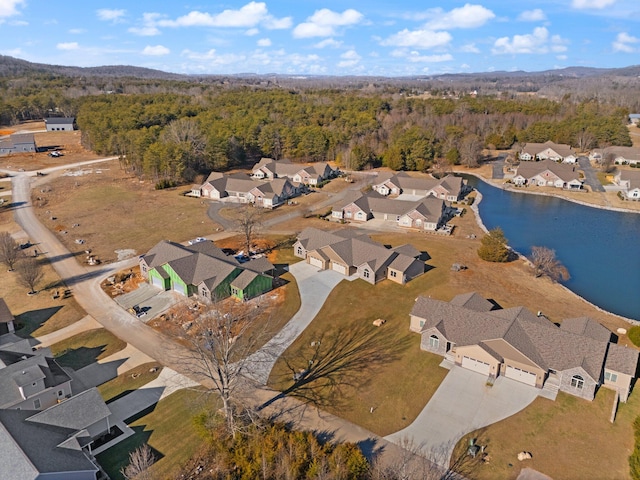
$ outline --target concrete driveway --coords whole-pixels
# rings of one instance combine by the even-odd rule
[[[328,296],[336,285],[343,280],[353,280],[355,277],[348,277],[331,270],[318,271],[317,267],[312,266],[303,261],[290,265],[290,273],[295,277],[300,294],[301,306],[299,310],[277,335],[272,338],[266,345],[248,358],[246,375],[262,385],[266,384],[270,373],[277,359],[296,339],[312,321],[319,312]]]
[[[384,438],[397,444],[404,439],[411,439],[424,450],[425,456],[438,465],[447,466],[456,444],[461,437],[470,432],[497,422],[522,410],[538,396],[539,390],[516,381],[500,376],[492,387],[486,385],[487,376],[457,366],[453,366],[434,395],[413,423],[408,427]]]
[[[597,177],[597,173],[591,165],[590,160],[586,156],[581,156],[578,159],[579,168],[580,167],[584,173],[585,179],[585,183],[590,186],[593,192],[606,192],[603,186]]]
[[[127,311],[135,305],[138,305],[146,314],[140,317],[140,321],[146,322],[162,313],[179,301],[185,298],[171,291],[165,291],[147,283],[141,283],[137,289],[125,294],[115,297],[115,302]]]

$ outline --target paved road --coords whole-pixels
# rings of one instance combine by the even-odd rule
[[[504,172],[505,158],[501,155],[498,160],[493,161],[491,162],[492,168],[492,178],[495,179],[503,179],[504,177]]]
[[[459,439],[468,433],[485,426],[495,423],[520,411],[530,404],[538,395],[540,390],[500,375],[493,386],[489,388],[486,384],[487,376],[454,365],[429,402],[411,425],[400,431],[384,438],[397,443],[407,438],[412,438],[416,445],[421,446],[426,456],[435,463],[448,466],[454,448]]]
[[[290,273],[295,277],[301,297],[301,307],[298,311],[279,333],[272,338],[268,343],[257,352],[249,357],[247,367],[249,377],[253,379],[261,385],[266,385],[271,371],[277,359],[297,338],[307,327],[319,312],[328,296],[336,285],[348,277],[331,270],[318,271],[317,267],[313,267],[305,262],[299,262],[290,266]]]
[[[593,192],[605,192],[604,188],[600,181],[598,180],[597,175],[588,158],[589,157],[582,156],[578,158],[578,162],[580,167],[583,171],[585,176],[585,183],[590,186]]]

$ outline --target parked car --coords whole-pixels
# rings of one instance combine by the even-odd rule
[[[61,152],[57,151],[53,151],[48,153],[48,155],[51,157],[60,157],[64,155]]]

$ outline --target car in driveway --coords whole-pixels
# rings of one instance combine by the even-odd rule
[[[188,241],[189,246],[190,245],[193,245],[202,242],[207,241],[207,239],[203,237],[198,237],[196,238]]]

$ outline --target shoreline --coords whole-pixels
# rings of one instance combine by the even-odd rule
[[[551,197],[557,198],[578,204],[583,206],[624,213],[640,214],[640,211],[617,207],[598,205],[567,197],[560,194],[544,192],[529,191],[522,189],[504,186],[506,184],[499,185],[479,174],[468,171],[456,171],[453,173],[459,173],[471,175],[477,178],[495,188],[515,193],[519,193]]]
[[[598,311],[612,317],[616,317],[628,323],[633,326],[637,326],[640,325],[640,320],[635,320],[606,310],[591,302],[564,285],[558,282],[553,282],[557,285],[580,300],[592,307]],[[474,212],[477,224],[487,234],[488,230],[484,224],[481,217],[478,206],[481,202],[483,198],[482,194],[476,189],[476,196],[475,200],[471,206],[471,210]],[[528,258],[517,251],[512,249],[518,256],[522,260],[529,262]],[[493,188],[501,188],[489,182],[488,182],[478,175],[473,175],[484,181]],[[547,195],[542,193],[527,192],[528,193]]]

